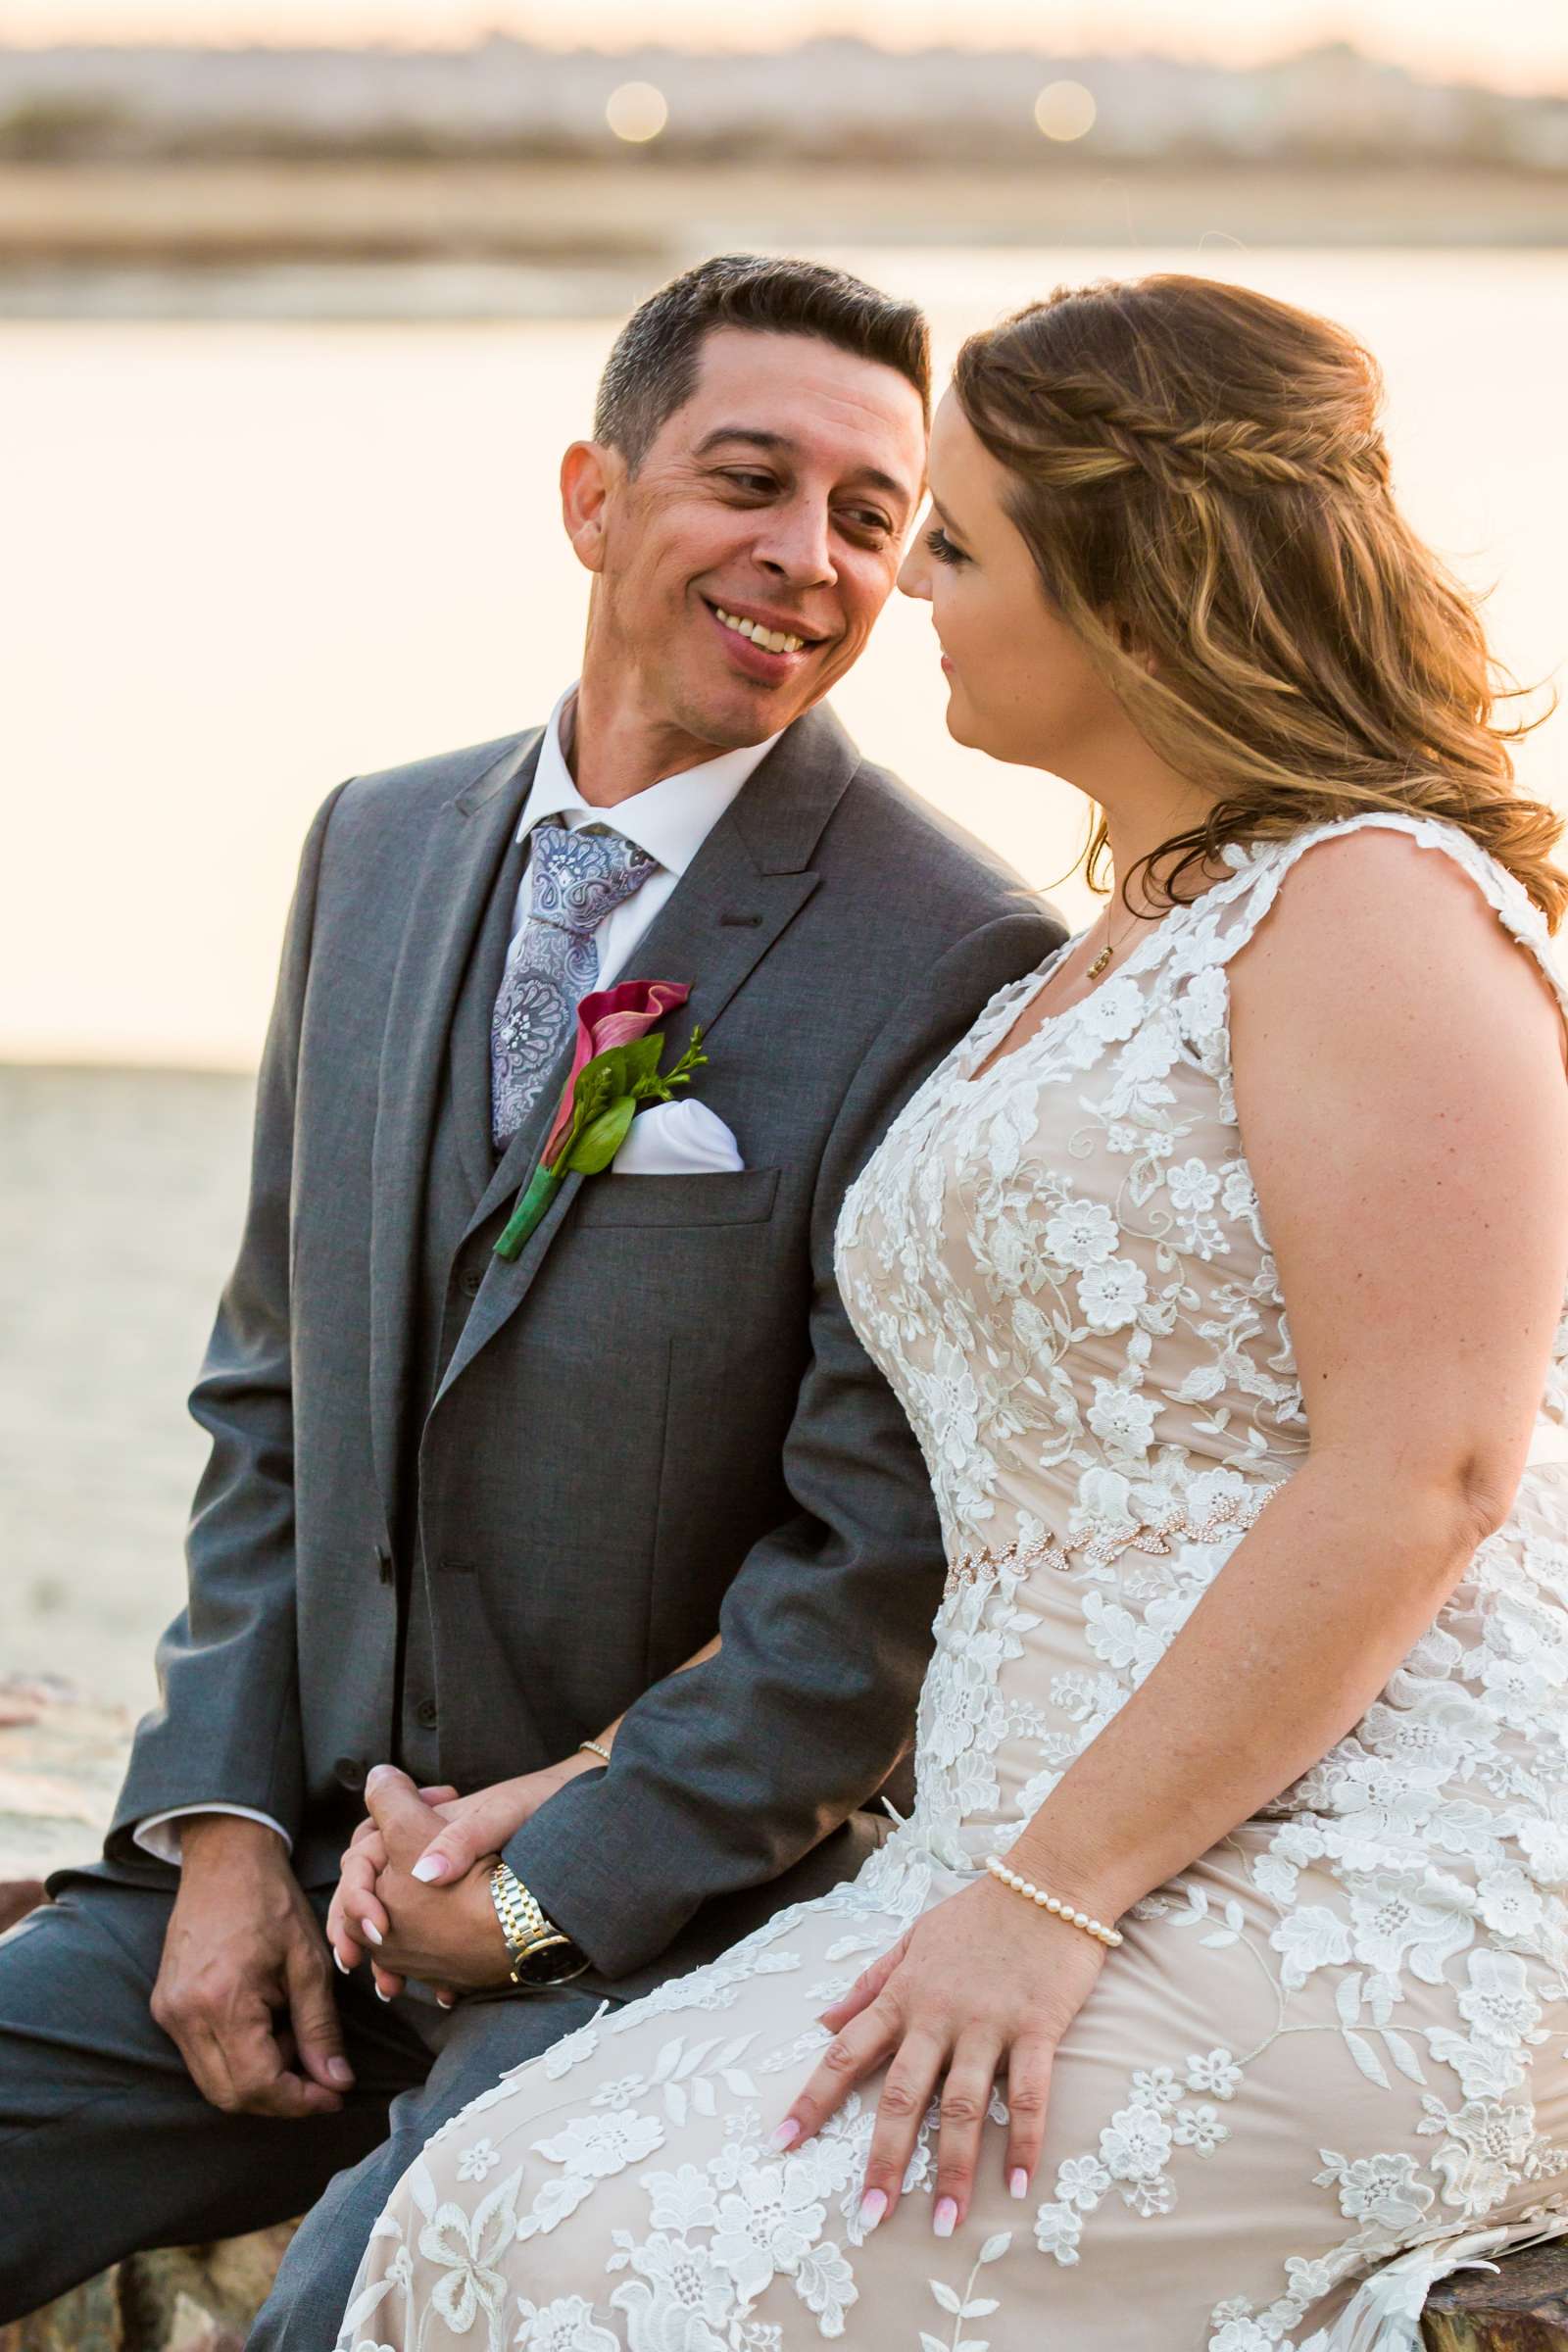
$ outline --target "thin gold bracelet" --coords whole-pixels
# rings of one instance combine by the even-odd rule
[[[612,1761],[610,1751],[598,1741],[591,1740],[586,1740],[578,1743],[578,1752],[589,1752],[600,1758],[607,1766]]]
[[[985,1866],[988,1872],[1004,1885],[1035,1904],[1087,1934],[1109,1948],[1117,1947],[1125,1940],[1121,1932],[1065,1903],[1014,1871],[996,1855],[986,1857]]]

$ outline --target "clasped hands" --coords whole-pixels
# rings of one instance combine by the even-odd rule
[[[862,2183],[860,2227],[875,2228],[898,2204],[921,2125],[934,2097],[940,2100],[933,2223],[941,2236],[961,2226],[971,2201],[983,2132],[999,2076],[1006,2082],[1005,2178],[1014,2198],[1029,2195],[1042,2148],[1054,2050],[1097,1981],[1106,1955],[1098,1943],[984,1877],[926,1914],[820,2015],[831,2038],[773,2133],[776,2152],[805,2144],[858,2088],[880,2076],[875,2126]],[[405,1774],[381,1767],[367,1785],[369,1815],[346,1850],[327,1924],[327,1938],[344,1972],[369,1953],[377,1992],[390,2000],[411,1976],[430,1984],[447,2007],[459,1992],[505,1984],[511,1971],[486,1882],[497,1855],[518,1827],[591,1760],[580,1757],[460,1798],[448,1787],[416,1789]]]
[[[490,1894],[488,1878],[506,1842],[566,1782],[595,1764],[583,1755],[460,1797],[454,1787],[419,1788],[390,1765],[376,1768],[367,1783],[368,1815],[341,1857],[341,1876],[328,1912],[326,1934],[337,1967],[345,1975],[368,1956],[378,1997],[390,2001],[412,1977],[431,1985],[442,2005],[450,2007],[458,1992],[503,1985],[510,1976],[510,1960]]]
[[[1106,1955],[1098,1943],[984,1877],[925,1914],[820,2017],[832,2036],[773,2133],[776,2152],[802,2144],[824,2126],[855,2090],[881,2075],[874,2131],[862,2183],[860,2227],[873,2228],[896,2208],[928,2106],[941,2099],[933,2218],[938,2234],[951,2234],[967,2214],[995,2082],[1004,2077],[1008,2117],[1004,2169],[1013,2197],[1028,2195],[1042,2150],[1054,2049],[1097,1981]],[[498,1852],[519,1826],[590,1760],[576,1759],[460,1798],[448,1788],[416,1789],[404,1774],[382,1767],[367,1785],[369,1816],[348,1847],[327,1922],[328,1942],[345,1972],[368,1952],[378,1994],[391,1999],[410,1976],[429,1984],[448,2007],[458,1991],[504,1984],[510,1967],[486,1882]]]
[[[993,2086],[1003,2076],[1008,2113],[1004,2167],[1013,2197],[1028,2194],[1041,2153],[1054,2048],[1098,1979],[1106,1954],[1095,1941],[985,1878],[934,1907],[821,2015],[832,2037],[787,2109],[772,2141],[778,2152],[802,2143],[822,2128],[856,2089],[882,2074],[860,2205],[861,2228],[873,2228],[897,2206],[923,2117],[936,2096],[941,2108],[932,2215],[939,2235],[960,2226],[969,2206]],[[368,1950],[377,1990],[390,1999],[410,1976],[425,1981],[449,2006],[458,1991],[505,1983],[510,1968],[486,1882],[497,1854],[518,1826],[589,1761],[584,1758],[459,1798],[448,1788],[417,1790],[403,1774],[383,1768],[367,1786],[370,1815],[347,1849],[326,1931],[340,1969],[355,1964]]]

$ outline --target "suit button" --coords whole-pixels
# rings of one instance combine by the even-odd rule
[[[367,1778],[367,1768],[361,1759],[345,1757],[337,1760],[333,1767],[334,1777],[344,1788],[357,1791],[363,1788]]]
[[[479,1267],[471,1267],[465,1270],[460,1276],[460,1285],[465,1294],[471,1298],[475,1297],[482,1285],[485,1271]]]
[[[433,1729],[438,1721],[438,1708],[433,1700],[427,1698],[418,1702],[415,1710],[416,1720],[422,1728]]]

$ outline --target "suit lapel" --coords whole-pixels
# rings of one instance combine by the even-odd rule
[[[617,977],[683,981],[693,990],[689,1003],[668,1025],[671,1062],[696,1024],[710,1037],[732,999],[815,891],[819,877],[808,868],[819,835],[852,777],[859,756],[836,720],[823,710],[796,723],[760,766],[714,829],[635,952],[629,967]],[[523,1301],[561,1229],[582,1178],[568,1175],[523,1251],[512,1263],[492,1257],[438,1393],[437,1402]],[[467,1227],[468,1239],[527,1181],[554,1117],[570,1059],[568,1052],[503,1160]]]
[[[383,1034],[370,1187],[370,1400],[372,1445],[377,1481],[389,1530],[396,1526],[402,1415],[410,1385],[427,1162],[455,1004],[494,883],[531,785],[542,730],[523,736],[474,784],[440,808],[431,826],[420,870],[410,897]]]

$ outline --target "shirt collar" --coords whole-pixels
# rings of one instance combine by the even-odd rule
[[[571,777],[563,747],[563,730],[577,692],[575,682],[559,700],[551,715],[516,838],[521,842],[541,820],[560,815],[572,830],[596,821],[609,825],[676,876],[683,875],[711,829],[778,740],[778,733],[759,745],[731,752],[654,783],[609,809],[586,804]]]

